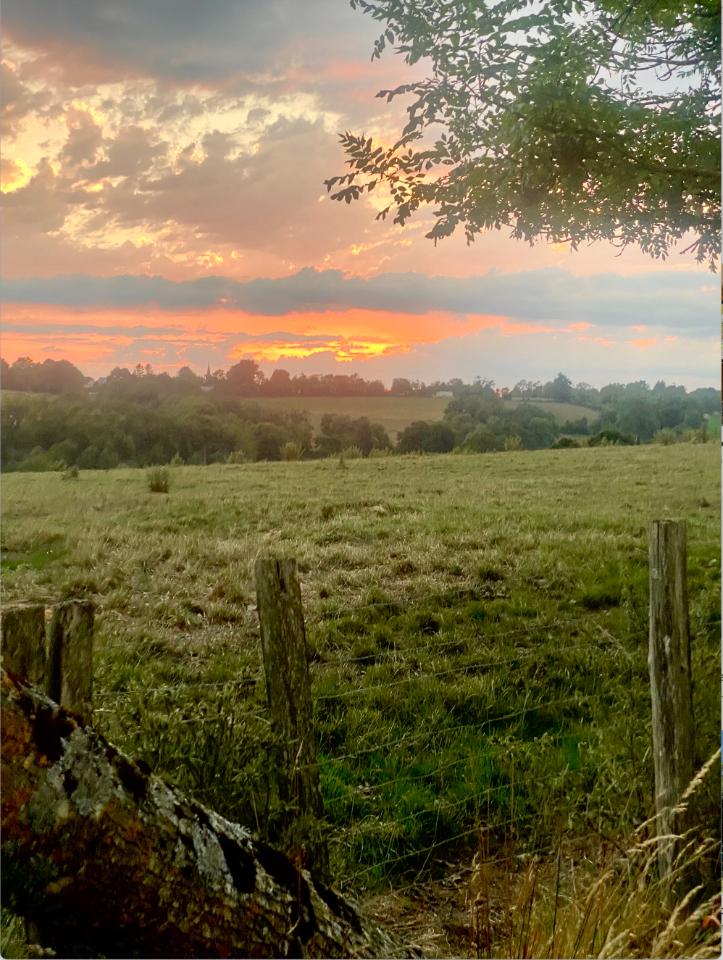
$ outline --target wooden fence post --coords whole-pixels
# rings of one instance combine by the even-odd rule
[[[86,721],[90,721],[92,713],[94,609],[90,601],[70,600],[54,606],[49,627],[49,645],[47,691],[49,697]]]
[[[48,655],[46,633],[45,606],[40,604],[10,606],[2,611],[2,656],[4,668],[43,690],[46,688]]]
[[[316,760],[311,689],[301,595],[295,560],[258,557],[255,567],[257,601],[268,703],[276,745],[274,777],[281,807],[281,829],[286,832],[285,843],[300,850],[304,857],[304,864],[323,880],[328,879],[328,850],[322,836],[323,804]]]
[[[657,829],[659,837],[675,833],[683,827],[684,817],[676,816],[673,809],[693,776],[693,718],[686,560],[686,525],[684,521],[663,520],[652,522],[649,532],[649,572],[650,594],[649,619],[649,663],[652,703],[652,721]],[[660,843],[658,861],[661,877],[670,874],[677,850],[675,841]]]

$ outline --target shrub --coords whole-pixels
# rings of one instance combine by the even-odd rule
[[[552,449],[580,448],[580,442],[571,437],[563,436],[558,439],[552,446]]]
[[[455,433],[448,424],[437,422],[415,421],[405,428],[399,435],[397,449],[398,453],[415,453],[419,452],[442,453],[450,452],[454,448],[455,442]]]
[[[504,449],[507,451],[515,451],[520,449],[522,445],[522,441],[520,435],[507,435],[504,440]]]
[[[168,493],[170,480],[168,468],[164,467],[152,467],[147,471],[146,476],[149,491],[153,492]]]
[[[625,445],[635,445],[635,440],[632,435],[623,433],[613,428],[605,428],[595,435],[590,437],[588,441],[588,446]]]
[[[466,437],[463,444],[463,448],[466,452],[477,453],[485,453],[498,451],[503,448],[503,440],[495,434],[493,430],[485,424],[480,424],[471,432]]]
[[[244,463],[248,461],[248,456],[244,450],[239,449],[229,453],[226,459],[226,464],[237,464]]]
[[[62,477],[63,480],[77,480],[79,477],[79,471],[77,465],[73,465],[64,470]]]
[[[19,471],[37,472],[60,471],[65,469],[66,464],[55,458],[48,452],[37,446],[36,448],[16,466]]]
[[[170,461],[170,466],[176,466],[185,465],[185,462],[178,452],[176,452]]]

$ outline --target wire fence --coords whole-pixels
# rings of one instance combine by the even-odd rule
[[[567,761],[549,745],[592,720],[604,691],[589,666],[613,654],[626,664],[644,661],[644,629],[634,629],[619,637],[593,613],[532,621],[508,630],[487,622],[459,634],[454,627],[416,643],[410,633],[383,643],[374,652],[357,654],[323,633],[327,624],[342,620],[382,622],[399,614],[429,610],[429,597],[406,598],[318,612],[305,620],[312,649],[311,675],[318,748],[317,765],[326,797],[329,839],[344,862],[336,880],[346,886],[373,885],[381,877],[394,875],[397,883],[411,872],[429,870],[437,859],[471,843],[484,830],[521,832],[532,816],[534,803],[566,804],[565,792],[580,797],[592,791],[604,792],[607,770],[598,765],[594,771],[572,752]],[[216,679],[184,676],[154,685],[98,690],[96,713],[109,716],[130,700],[147,705],[156,696],[180,711],[174,722],[197,732],[217,729],[220,719],[204,695],[229,695],[234,702],[255,703],[262,718],[264,678],[257,634],[249,634],[249,652],[258,656],[258,667],[245,667],[242,675]],[[542,683],[535,685],[536,674],[549,667],[551,637],[555,642],[554,661],[572,665],[569,682],[558,696],[548,696]],[[474,716],[457,718],[455,703],[444,711],[425,713],[424,696],[441,699],[459,687],[464,688],[465,708]],[[616,756],[610,773],[613,778],[636,763],[635,757]],[[479,590],[446,591],[444,599],[479,600]],[[547,719],[540,729],[550,734],[544,744],[535,732],[535,718],[543,713]],[[404,723],[393,715],[400,704],[410,705]],[[337,737],[336,726],[348,723],[350,728]],[[539,659],[543,640],[548,661]],[[530,763],[530,750],[541,753],[538,759]],[[544,750],[551,772],[539,772],[545,765]],[[555,812],[545,809],[540,816],[552,818]],[[575,675],[588,681],[576,687]],[[297,765],[297,774],[310,765]]]

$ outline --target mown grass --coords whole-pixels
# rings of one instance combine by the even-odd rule
[[[335,460],[173,468],[169,496],[150,493],[143,470],[82,471],[78,483],[66,484],[55,474],[8,474],[4,484],[5,601],[89,596],[97,603],[95,721],[113,741],[227,816],[264,830],[271,805],[266,757],[270,743],[255,607],[253,560],[263,550],[297,557],[307,620],[321,773],[335,882],[359,890],[445,870],[450,859],[475,846],[482,828],[491,848],[548,851],[561,836],[622,838],[652,813],[652,767],[647,666],[647,524],[654,518],[687,519],[698,764],[711,754],[718,740],[719,696],[710,663],[718,660],[720,628],[719,499],[716,445],[672,445],[350,461],[342,472]],[[700,818],[712,816],[712,787],[700,805]]]

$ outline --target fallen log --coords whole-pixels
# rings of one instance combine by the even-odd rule
[[[380,928],[363,919],[355,907],[242,826],[230,822],[183,795],[122,754],[92,728],[16,677],[2,670],[2,864],[5,899],[39,931],[45,945],[62,957],[389,957],[414,955]]]

